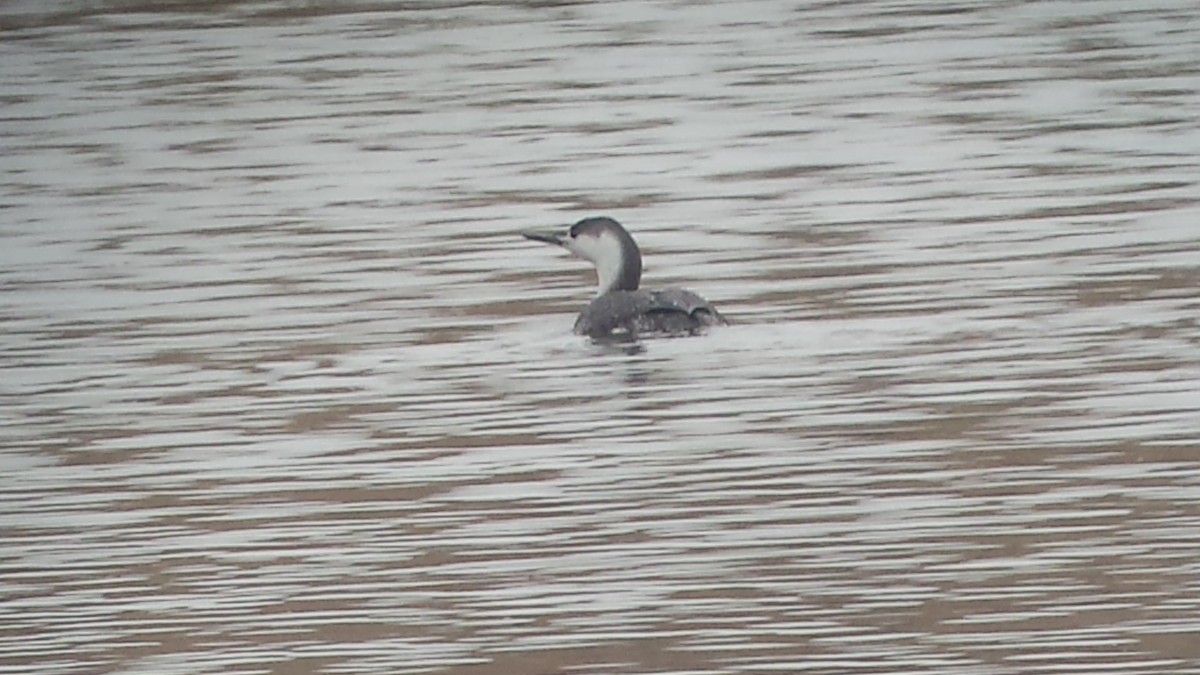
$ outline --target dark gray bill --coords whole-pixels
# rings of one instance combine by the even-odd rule
[[[568,234],[568,230],[559,229],[549,229],[529,230],[521,232],[524,237],[531,240],[562,246]]]

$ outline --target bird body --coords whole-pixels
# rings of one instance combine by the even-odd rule
[[[642,269],[641,253],[631,235],[616,221],[607,217],[594,217],[581,220],[565,230],[523,232],[526,238],[560,246],[593,263],[597,270],[598,296],[579,314],[573,332],[595,338],[604,338],[620,335],[634,337],[649,334],[678,335],[693,335],[712,325],[723,325],[728,323],[713,306],[699,295],[684,289],[643,290],[639,288]]]

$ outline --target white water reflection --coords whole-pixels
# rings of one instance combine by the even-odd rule
[[[23,673],[384,672],[649,672],[1198,673],[1200,615],[1197,308],[1200,196],[1194,8],[1165,0],[1133,10],[1121,3],[909,4],[668,3],[294,6],[253,2],[171,11],[128,3],[8,3],[1,12],[3,70],[0,388],[0,532],[0,669]],[[630,348],[588,344],[569,331],[592,286],[585,265],[519,239],[517,230],[601,213],[617,216],[640,238],[650,285],[686,284],[713,300],[737,324],[699,339],[652,341]]]

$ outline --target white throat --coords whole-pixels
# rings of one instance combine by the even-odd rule
[[[567,242],[566,246],[573,253],[593,263],[596,268],[599,290],[598,295],[602,295],[616,288],[624,271],[625,260],[621,241],[615,236],[603,232],[600,236],[581,236]]]

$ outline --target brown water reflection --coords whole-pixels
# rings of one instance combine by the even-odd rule
[[[1200,461],[1196,457],[1200,412],[1200,256],[1195,8],[1163,0],[1134,10],[1108,3],[1023,2],[1008,5],[570,4],[285,6],[253,2],[166,10],[127,3],[5,4],[3,55],[0,391],[0,671],[18,673],[847,673],[1200,673]],[[522,241],[516,231],[605,211],[622,219],[647,251],[647,283],[695,287],[737,322],[700,339],[648,341],[632,348],[587,344],[569,330],[592,285],[583,265]]]

